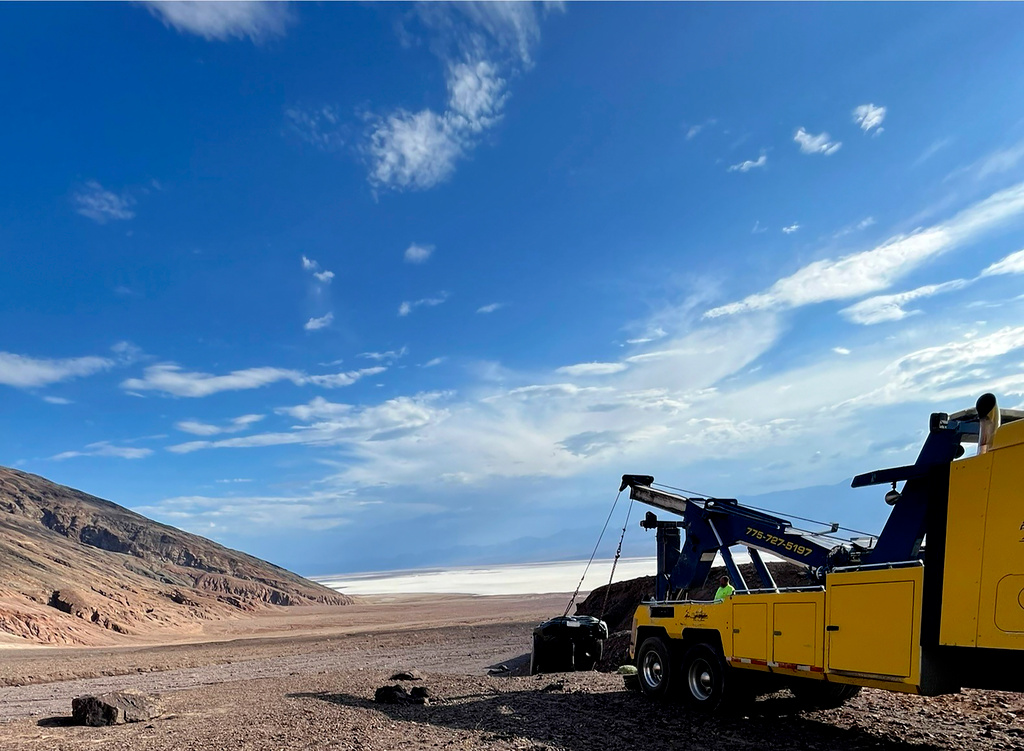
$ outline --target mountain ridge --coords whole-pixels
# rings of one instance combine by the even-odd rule
[[[0,644],[25,643],[102,645],[125,643],[163,633],[180,636],[201,632],[204,622],[240,617],[279,607],[313,605],[343,606],[352,599],[244,552],[232,550],[207,539],[152,520],[115,503],[19,470],[0,467]]]

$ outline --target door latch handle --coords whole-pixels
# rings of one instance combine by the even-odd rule
[[[783,632],[779,631],[775,631],[773,632],[774,636],[781,636]]]
[[[839,626],[837,625],[827,625],[825,629],[827,631],[835,632],[839,631]]]

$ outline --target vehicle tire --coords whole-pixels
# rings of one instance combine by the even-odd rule
[[[797,700],[807,706],[817,708],[837,708],[860,693],[861,687],[853,685],[828,682],[823,680],[805,679],[796,678],[790,681],[789,688]]]
[[[726,700],[729,681],[728,669],[719,650],[705,643],[692,646],[684,655],[680,667],[679,675],[681,685],[680,689],[684,703],[689,709],[703,713],[709,713],[719,709]]]
[[[602,657],[603,647],[603,642],[596,639],[589,639],[581,642],[576,646],[574,665],[575,670],[580,671],[589,671],[594,669]]]
[[[530,675],[535,675],[542,672],[541,659],[542,641],[539,636],[535,634],[533,637],[533,642],[531,654],[530,671]]]
[[[637,653],[636,664],[640,689],[645,696],[653,700],[664,701],[673,697],[678,691],[676,672],[677,668],[668,645],[661,637],[652,636],[646,639],[641,645]]]

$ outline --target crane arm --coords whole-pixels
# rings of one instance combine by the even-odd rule
[[[789,521],[739,504],[735,499],[695,499],[653,488],[654,478],[648,475],[623,475],[621,489],[629,488],[632,499],[682,517],[682,521],[661,521],[650,511],[640,526],[657,530],[658,546],[657,598],[663,601],[671,590],[687,590],[703,586],[717,554],[721,554],[737,589],[746,589],[745,583],[730,553],[730,545],[745,545],[750,549],[752,561],[762,581],[770,583],[772,578],[757,551],[763,551],[822,572],[827,565],[833,545],[811,533],[795,529]],[[685,530],[685,540],[680,534],[680,529]]]

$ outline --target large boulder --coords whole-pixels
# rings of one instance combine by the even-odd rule
[[[134,722],[147,721],[162,715],[162,708],[154,697],[136,691],[122,691],[93,696],[83,696],[74,698],[72,702],[72,713],[75,723],[91,726],[117,725]]]

